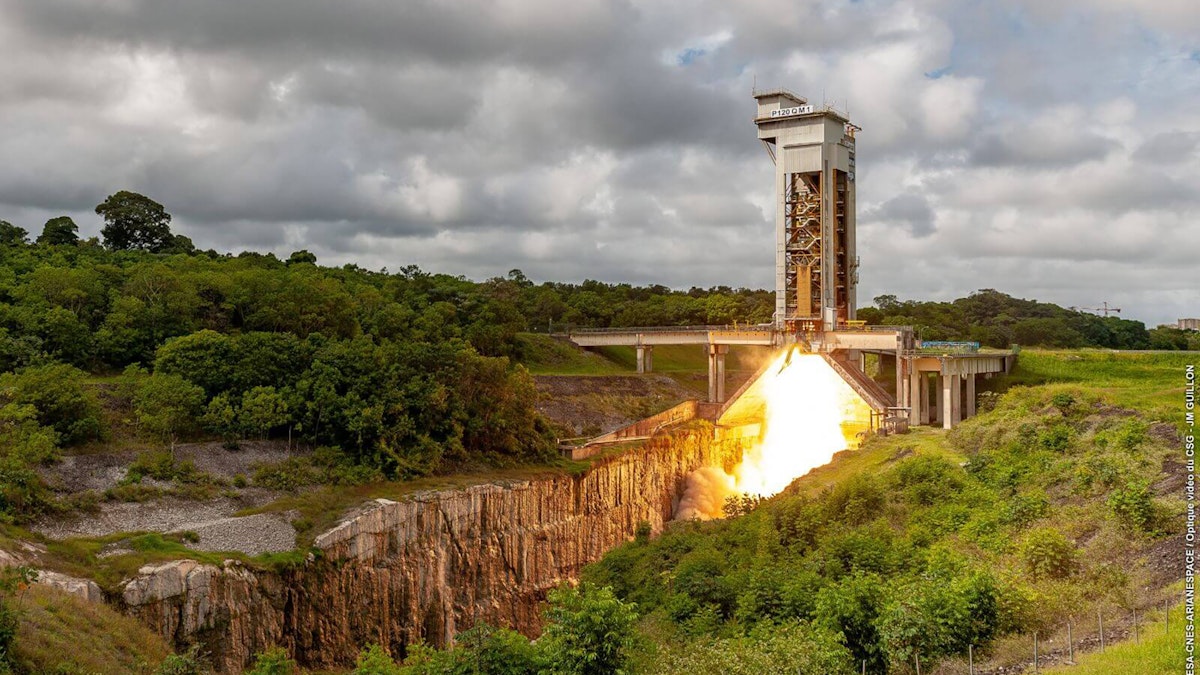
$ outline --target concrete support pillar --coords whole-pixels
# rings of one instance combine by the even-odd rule
[[[900,407],[909,407],[910,405],[907,398],[911,388],[907,375],[904,360],[897,354],[895,357],[896,397],[896,405]],[[909,422],[912,423],[911,417]]]
[[[918,426],[922,424],[921,409],[921,389],[924,382],[920,373],[914,369],[915,364],[910,362],[908,365],[908,380],[909,390],[907,396],[907,404],[910,408],[909,419],[910,426]]]
[[[653,345],[640,345],[636,347],[637,359],[637,373],[646,373],[653,372]]]
[[[933,408],[931,416],[931,421],[944,423],[947,418],[945,414],[946,410],[946,403],[949,384],[945,376],[940,373],[936,375],[935,384],[935,396],[936,404]]]
[[[964,417],[973,417],[976,413],[976,374],[965,375],[965,388],[966,398],[964,412]]]
[[[950,374],[939,377],[939,398],[940,420],[944,429],[951,429],[961,421],[961,399],[962,395],[961,384],[961,376],[957,374]]]
[[[930,377],[922,372],[919,376],[920,384],[920,404],[919,402],[921,425],[928,425],[932,423],[933,419],[933,407],[930,403]]]
[[[708,398],[709,402],[723,403],[725,399],[725,356],[728,351],[728,345],[720,345],[710,344],[708,356]]]

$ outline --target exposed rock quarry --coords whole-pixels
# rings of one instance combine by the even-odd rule
[[[417,639],[443,646],[478,621],[509,626],[532,636],[540,630],[539,606],[552,587],[577,577],[582,567],[632,537],[639,522],[647,521],[656,532],[670,519],[689,473],[700,466],[729,465],[739,458],[741,449],[714,442],[711,427],[700,425],[655,439],[639,448],[602,461],[580,476],[553,475],[537,480],[479,485],[460,490],[417,493],[402,501],[380,500],[315,539],[319,553],[297,568],[275,572],[259,571],[229,560],[220,567],[184,561],[145,567],[122,590],[126,609],[178,645],[199,642],[224,672],[240,673],[256,652],[275,644],[284,647],[305,666],[324,667],[350,664],[363,644],[374,642],[389,646],[395,655]]]

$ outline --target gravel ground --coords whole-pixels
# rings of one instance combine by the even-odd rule
[[[242,441],[238,450],[227,450],[218,442],[176,445],[175,456],[179,461],[191,461],[199,471],[228,479],[238,474],[253,476],[253,465],[280,461],[307,452],[302,450],[289,450],[285,442]],[[116,485],[125,475],[127,467],[135,461],[138,452],[109,454],[68,455],[54,465],[40,469],[43,479],[58,492],[77,492],[88,490],[103,491]]]
[[[241,509],[259,506],[277,497],[274,491],[255,488],[243,490],[238,497],[218,497],[213,500],[199,501],[175,497],[163,497],[143,502],[101,502],[99,513],[82,513],[59,519],[43,519],[34,523],[31,529],[53,539],[65,539],[69,537],[100,537],[118,532],[166,532],[192,529],[184,525],[229,519]],[[231,550],[242,550],[242,546],[232,546]],[[247,542],[245,546],[252,546],[253,542]]]
[[[290,521],[298,515],[296,511],[266,513],[240,517],[230,517],[204,521],[184,523],[171,531],[188,531],[196,533],[200,538],[198,542],[187,544],[190,548],[206,551],[240,551],[247,554],[290,551],[295,547],[295,531]]]
[[[293,512],[259,514],[235,518],[235,512],[267,503],[279,496],[276,492],[260,488],[237,490],[237,497],[226,496],[200,501],[168,496],[141,502],[101,502],[97,513],[77,513],[64,518],[43,519],[32,526],[33,530],[54,539],[103,536],[116,533],[141,531],[166,532],[192,531],[199,535],[199,541],[189,546],[198,550],[239,551],[251,554],[292,550],[295,544],[295,531],[289,522],[297,515]],[[282,442],[243,441],[238,450],[227,450],[219,442],[177,445],[175,449],[176,460],[192,462],[199,471],[228,480],[237,475],[252,476],[255,465],[280,461],[307,451],[290,449]],[[60,492],[103,491],[118,484],[139,453],[72,455],[41,471],[48,484]],[[142,484],[156,483],[146,478]]]

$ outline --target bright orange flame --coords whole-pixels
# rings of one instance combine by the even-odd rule
[[[766,399],[765,435],[761,443],[749,450],[731,475],[716,467],[707,467],[691,474],[677,517],[706,519],[723,516],[724,499],[732,495],[771,496],[781,491],[797,478],[830,461],[834,454],[857,444],[856,435],[869,426],[870,407],[833,369],[820,355],[795,353],[789,361],[786,354],[780,355],[763,376]]]

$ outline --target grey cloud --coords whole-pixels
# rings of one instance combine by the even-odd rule
[[[1197,158],[1197,149],[1200,145],[1200,132],[1193,132],[1171,131],[1155,135],[1138,147],[1133,154],[1134,159],[1148,163],[1163,164],[1174,164]]]
[[[1187,111],[1200,103],[1181,37],[1161,30],[1159,14],[1014,12],[1003,5],[947,0],[932,3],[667,0],[663,2],[418,2],[291,0],[187,2],[183,0],[0,0],[0,38],[9,50],[0,68],[0,216],[36,232],[48,216],[70,213],[86,235],[100,230],[93,206],[119,188],[143,191],[168,206],[176,227],[205,248],[289,251],[309,247],[329,264],[353,262],[372,269],[416,263],[434,270],[483,278],[519,266],[534,278],[767,287],[773,280],[772,166],[753,135],[751,87],[787,86],[816,103],[848,100],[855,121],[869,121],[859,139],[860,254],[865,298],[887,291],[908,297],[953,297],[987,285],[1021,295],[1070,299],[1084,283],[1153,322],[1185,310],[1188,296],[1174,289],[1188,268],[1171,242],[1200,239],[1200,197],[1193,188],[1200,128]],[[707,53],[681,66],[674,56],[697,46]],[[946,68],[949,76],[931,81],[924,73]]]
[[[1064,127],[1057,133],[1030,134],[1014,128],[1003,134],[992,134],[980,137],[970,156],[972,163],[983,166],[1066,167],[1088,161],[1101,159],[1118,146],[1115,141],[1094,134],[1082,133]]]
[[[922,238],[931,236],[936,231],[935,214],[928,201],[923,195],[910,192],[905,192],[881,204],[878,208],[864,210],[861,217],[868,222],[876,221],[886,226],[903,225],[915,237]]]

